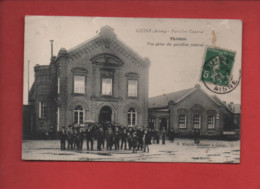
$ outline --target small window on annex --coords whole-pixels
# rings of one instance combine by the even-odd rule
[[[214,129],[215,127],[215,115],[208,115],[208,122],[207,120],[208,125],[208,129]]]
[[[137,124],[137,113],[136,109],[132,108],[131,107],[128,111],[128,126],[136,126]]]
[[[46,101],[40,101],[39,104],[39,118],[46,118],[47,116],[47,105]]]
[[[129,79],[128,82],[128,96],[131,97],[137,97],[138,93],[138,81],[137,80]]]
[[[178,122],[179,128],[187,128],[186,125],[186,115],[184,114],[179,114],[178,118]]]
[[[199,114],[194,114],[193,119],[193,125],[195,129],[200,129],[201,127],[201,115]]]

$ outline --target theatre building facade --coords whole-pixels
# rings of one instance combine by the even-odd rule
[[[148,85],[149,67],[150,63],[148,58],[143,58],[135,52],[120,40],[118,38],[111,27],[103,26],[98,35],[70,50],[61,48],[57,57],[53,56],[49,65],[45,66],[36,65],[34,69],[35,73],[35,80],[29,94],[29,105],[31,109],[33,119],[31,127],[32,134],[38,134],[52,129],[58,132],[62,126],[66,128],[71,124],[77,124],[81,125],[87,120],[91,120],[97,123],[113,123],[125,126],[137,126],[148,127]]]
[[[234,122],[234,114],[230,108],[216,96],[211,96],[207,94],[201,89],[200,85],[197,84],[192,88],[164,95],[153,97],[149,99],[149,127],[161,130],[163,127],[167,130],[173,128],[177,136],[182,136],[184,137],[193,136],[195,129],[199,129],[202,136],[213,137],[222,136],[224,130],[235,127]]]

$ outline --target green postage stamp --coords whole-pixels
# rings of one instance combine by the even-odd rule
[[[231,51],[218,48],[214,47],[208,47],[206,50],[205,54],[205,58],[203,64],[201,77],[201,81],[205,83],[211,83],[220,86],[229,86],[229,83],[234,62],[235,58],[236,52]]]

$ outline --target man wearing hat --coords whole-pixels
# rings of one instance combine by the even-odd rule
[[[124,145],[124,150],[126,150],[127,136],[127,130],[128,129],[124,128],[121,134],[121,149],[122,149]]]
[[[97,141],[97,150],[101,151],[99,150],[101,150],[101,146],[103,142],[104,139],[103,138],[104,134],[103,136],[103,128],[100,126],[96,132],[96,136],[95,134]]]
[[[108,131],[107,132],[107,150],[111,150],[113,145],[113,140],[114,136],[112,128],[109,127]]]
[[[115,150],[119,150],[119,146],[120,134],[119,128],[117,125],[114,133]]]
[[[63,126],[62,129],[60,132],[60,136],[61,150],[65,150],[65,143],[67,136],[65,130],[65,129]]]
[[[79,137],[79,150],[82,150],[84,138],[84,134],[82,129],[80,128],[78,133]]]
[[[90,124],[86,130],[86,134],[87,144],[87,150],[89,150],[89,142],[91,146],[91,150],[93,150],[94,140],[93,142],[94,136],[92,125],[91,127]]]

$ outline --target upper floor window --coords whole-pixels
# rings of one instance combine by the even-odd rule
[[[128,126],[136,126],[137,124],[137,112],[134,108],[130,108],[128,111]]]
[[[46,118],[47,116],[47,105],[46,101],[40,101],[39,104],[39,118]]]
[[[125,73],[127,74],[125,75],[127,79],[127,96],[130,97],[137,97],[138,95],[138,85],[139,75],[137,73],[131,72],[127,72],[129,73]]]
[[[74,75],[74,93],[84,94],[85,92],[85,76]]]
[[[88,71],[83,67],[75,67],[71,69],[71,70],[73,77],[73,93],[78,94],[85,94],[86,92],[86,80]]]
[[[136,80],[129,79],[128,82],[128,96],[131,97],[137,97],[138,93],[138,81]]]
[[[102,95],[107,95],[112,96],[113,82],[112,78],[102,78]]]

